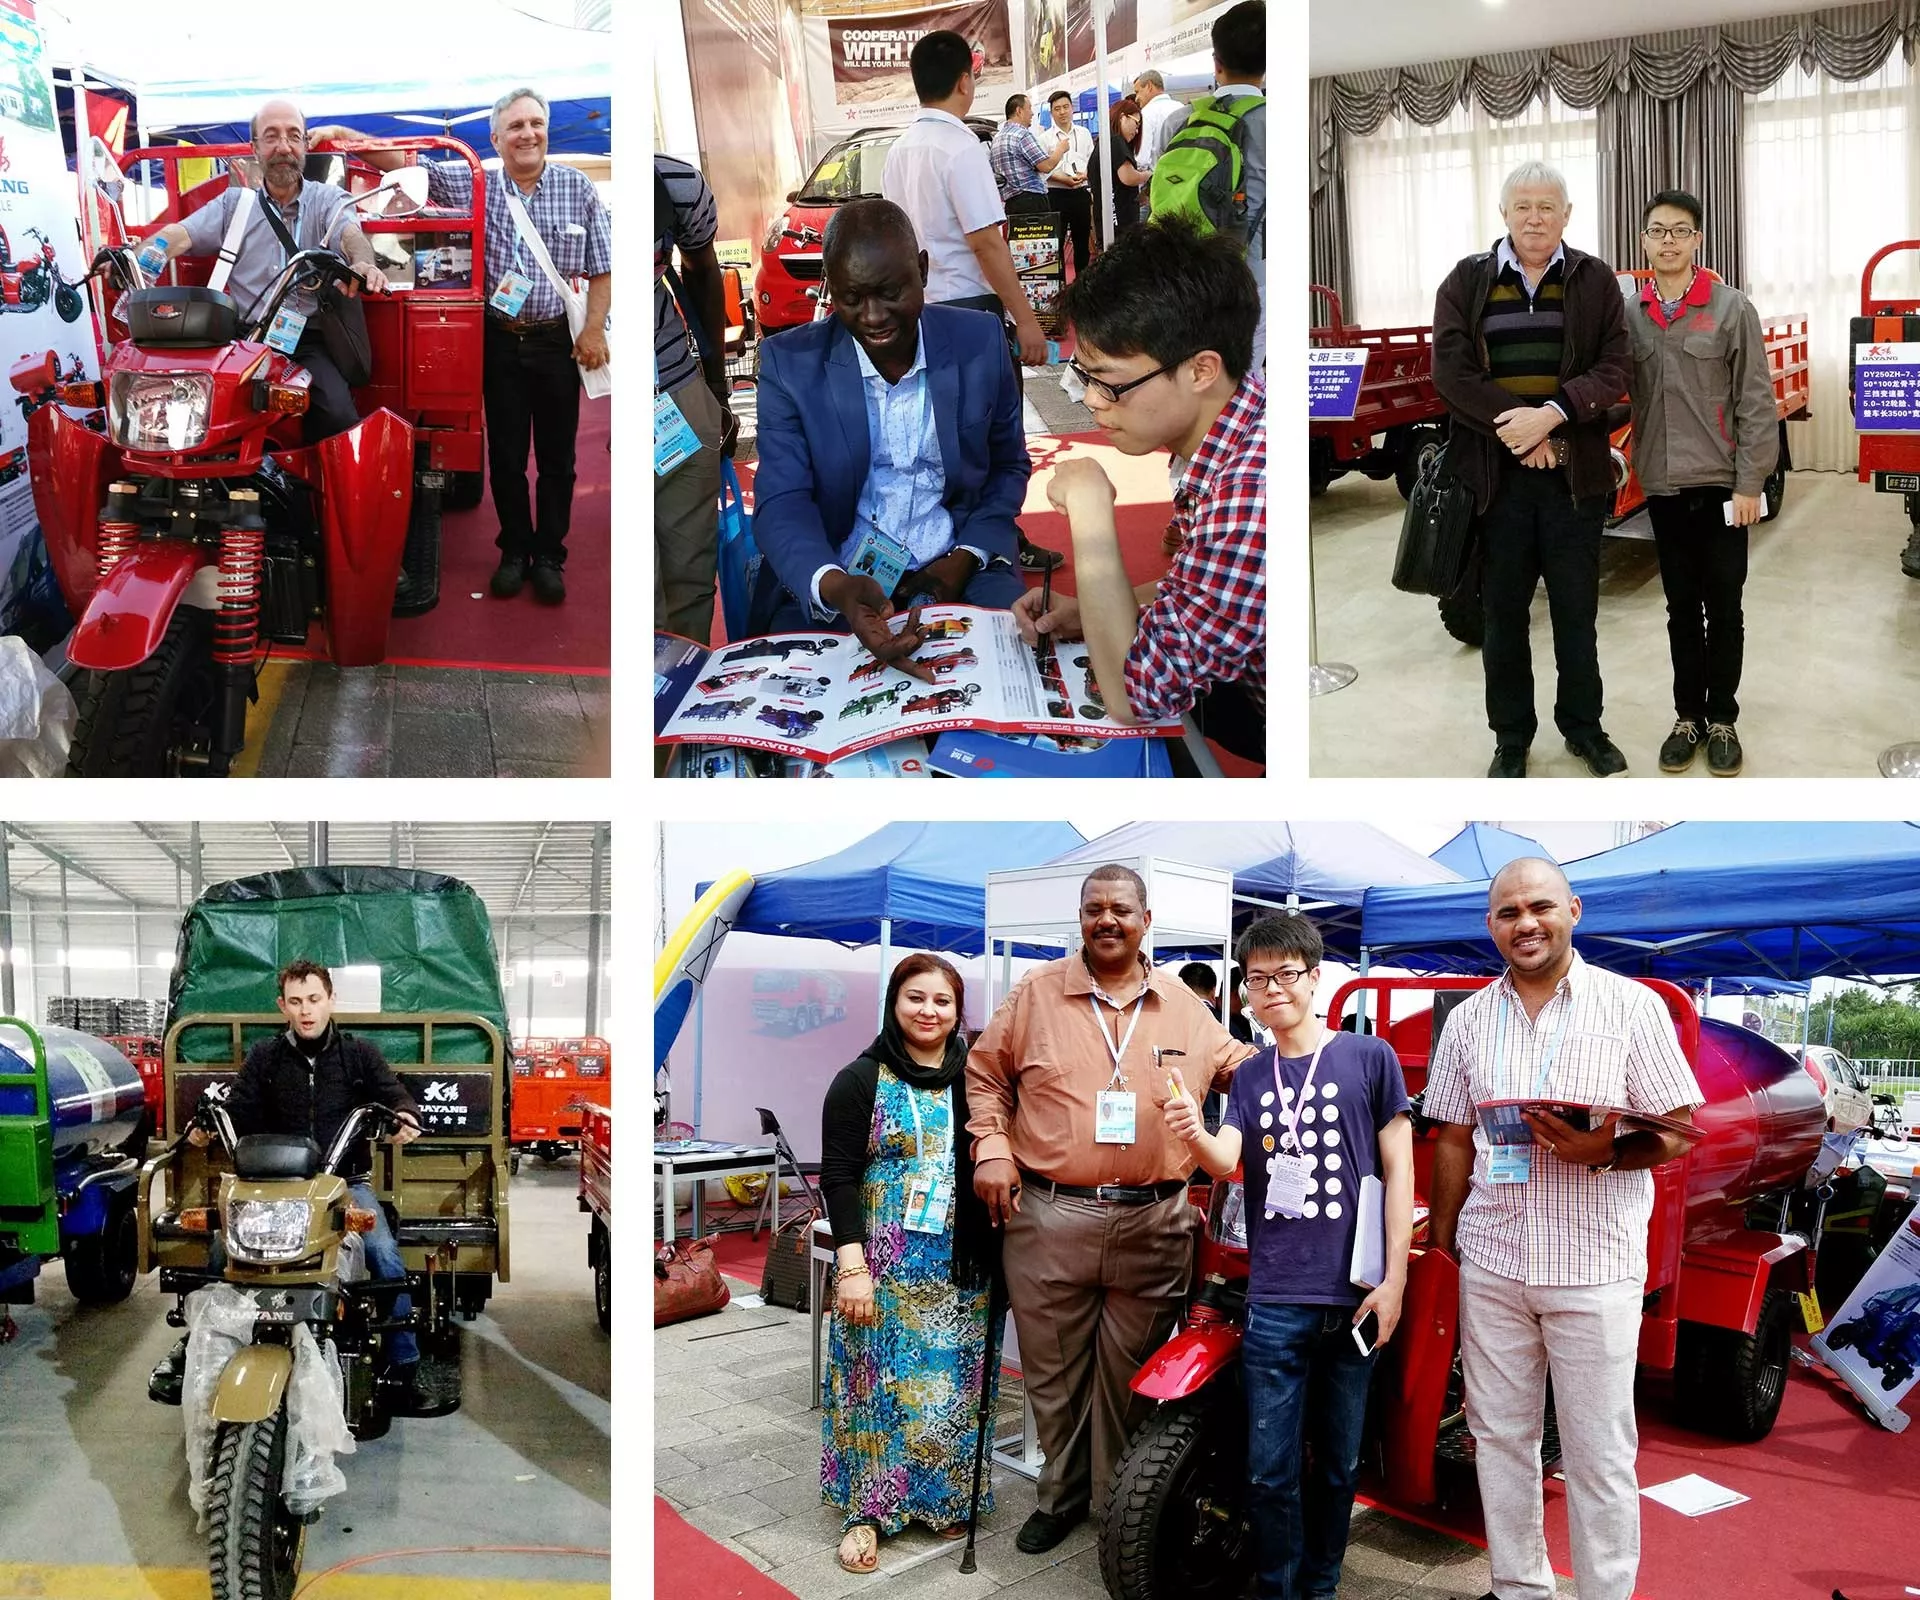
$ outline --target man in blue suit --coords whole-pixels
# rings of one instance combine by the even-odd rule
[[[754,536],[765,558],[753,610],[755,632],[824,630],[853,633],[874,654],[923,676],[907,659],[921,641],[913,608],[923,601],[1009,608],[1025,589],[1016,562],[1019,534],[1016,522],[1031,471],[1022,419],[1022,395],[998,321],[984,312],[923,304],[928,260],[904,211],[887,200],[854,200],[838,210],[824,237],[823,264],[836,316],[768,338],[761,352]],[[886,624],[898,609],[909,608],[909,625],[896,636]],[[875,578],[901,573],[889,588]]]

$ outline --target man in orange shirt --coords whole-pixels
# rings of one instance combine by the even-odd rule
[[[968,1062],[969,1131],[975,1138],[976,1190],[1005,1234],[1004,1269],[1021,1352],[1024,1386],[1046,1462],[1038,1483],[1038,1505],[1015,1539],[1027,1554],[1053,1549],[1099,1503],[1137,1417],[1128,1380],[1170,1332],[1188,1288],[1198,1214],[1185,1198],[1191,1155],[1167,1130],[1163,1113],[1172,1077],[1195,1099],[1224,1088],[1253,1047],[1235,1039],[1171,971],[1153,970],[1140,951],[1151,920],[1142,879],[1127,867],[1097,867],[1081,885],[1081,951],[1035,968],[1015,987],[975,1044]]]

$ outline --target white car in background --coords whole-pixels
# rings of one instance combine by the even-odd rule
[[[1829,1132],[1850,1132],[1873,1123],[1873,1103],[1868,1083],[1858,1067],[1840,1051],[1829,1046],[1808,1046],[1805,1055],[1805,1068],[1822,1091],[1827,1111]]]

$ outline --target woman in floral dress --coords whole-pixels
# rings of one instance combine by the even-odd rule
[[[991,1275],[998,1271],[998,1239],[973,1191],[965,1086],[964,994],[960,974],[936,955],[916,954],[899,963],[889,980],[883,1029],[865,1053],[836,1076],[824,1104],[821,1185],[837,1250],[837,1287],[823,1395],[822,1498],[847,1518],[838,1559],[849,1572],[876,1570],[879,1538],[896,1534],[914,1519],[950,1538],[965,1534],[979,1419]]]

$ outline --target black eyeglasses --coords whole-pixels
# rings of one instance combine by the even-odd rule
[[[1302,981],[1313,969],[1301,968],[1283,968],[1270,973],[1247,973],[1244,980],[1250,993],[1260,993],[1273,986],[1293,987]]]
[[[1191,357],[1186,357],[1163,365],[1140,377],[1117,385],[1093,376],[1074,358],[1067,363],[1070,369],[1087,388],[1101,391],[1113,402],[1117,403],[1128,393],[1159,377],[1176,369]]]

